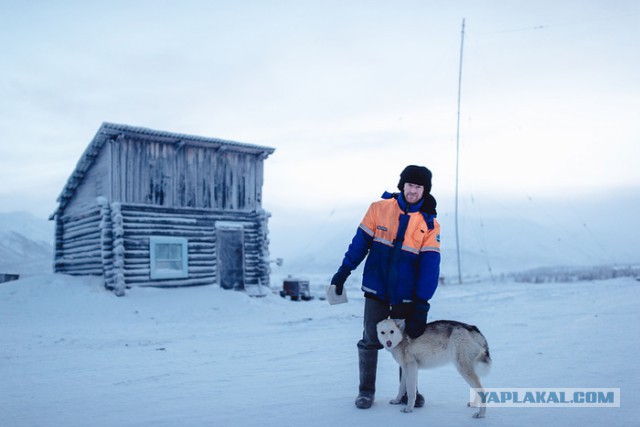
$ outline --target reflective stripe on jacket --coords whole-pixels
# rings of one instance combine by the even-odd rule
[[[372,203],[362,221],[341,264],[350,270],[354,269],[367,257],[364,268],[362,286],[364,292],[391,304],[410,302],[416,299],[427,301],[433,296],[438,283],[440,259],[440,225],[434,217],[432,230],[428,227],[425,218],[419,210],[420,205],[407,206],[401,194],[397,200],[392,198]]]

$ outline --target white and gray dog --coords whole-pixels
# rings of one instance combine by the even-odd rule
[[[387,319],[377,323],[377,335],[380,342],[390,352],[402,368],[402,372],[398,394],[390,403],[399,405],[403,396],[407,394],[408,404],[402,411],[411,413],[414,407],[417,390],[418,369],[427,369],[447,364],[453,363],[464,380],[473,388],[483,389],[478,376],[488,372],[491,362],[487,341],[477,327],[460,322],[444,320],[427,323],[425,331],[419,338],[412,339],[404,333],[405,321],[400,319]],[[472,417],[480,418],[485,416],[486,407],[482,406]]]

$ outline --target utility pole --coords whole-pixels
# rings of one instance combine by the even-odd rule
[[[455,194],[455,228],[456,240],[457,256],[458,278],[459,284],[462,284],[461,264],[460,255],[460,246],[458,220],[458,213],[459,177],[459,151],[460,129],[460,113],[461,95],[462,73],[464,38],[465,28],[465,19],[463,18],[462,23],[460,51],[459,69],[458,88],[457,111],[457,122],[456,145],[456,171]]]

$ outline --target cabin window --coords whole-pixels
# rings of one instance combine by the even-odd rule
[[[188,240],[184,238],[155,236],[150,238],[150,279],[157,279],[188,278]]]

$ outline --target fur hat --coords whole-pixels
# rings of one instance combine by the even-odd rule
[[[423,166],[409,165],[404,169],[400,175],[400,180],[398,184],[398,189],[402,192],[404,189],[404,184],[408,182],[414,184],[421,185],[424,187],[424,191],[425,195],[429,194],[431,190],[432,184],[432,174],[430,170]]]

